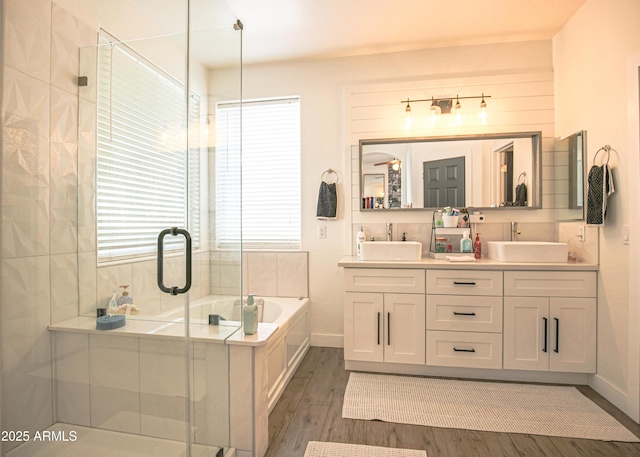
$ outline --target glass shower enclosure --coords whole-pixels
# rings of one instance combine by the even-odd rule
[[[6,449],[9,456],[105,456],[114,455],[193,456],[223,456],[230,448],[229,350],[225,340],[241,327],[242,280],[240,228],[240,137],[216,127],[216,103],[241,101],[241,59],[242,25],[223,0],[122,0],[116,9],[111,0],[89,0],[52,2],[55,15],[61,9],[96,37],[95,44],[79,48],[77,164],[77,284],[77,315],[50,321],[52,405],[44,405],[53,412],[47,428],[55,436],[69,438],[38,447],[34,441]],[[216,176],[222,173],[237,202],[224,202],[225,214],[220,214]],[[219,245],[216,235],[221,218],[237,230],[238,242]],[[5,421],[3,428],[15,426]]]

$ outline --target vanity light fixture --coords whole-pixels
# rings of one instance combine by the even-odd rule
[[[462,106],[459,100],[472,99],[481,99],[479,117],[482,124],[486,124],[487,116],[487,104],[484,98],[491,98],[491,96],[482,94],[481,96],[474,96],[460,97],[456,94],[455,106],[453,102],[453,98],[444,98],[418,99],[412,100],[408,98],[400,102],[406,104],[405,111],[406,114],[405,125],[408,129],[413,123],[413,118],[411,114],[411,108],[410,103],[423,102],[431,102],[429,114],[429,121],[432,126],[436,126],[441,114],[446,114],[451,113],[456,124],[461,125],[464,119],[463,115]]]

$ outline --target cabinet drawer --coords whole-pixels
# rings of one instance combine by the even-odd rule
[[[373,269],[345,268],[345,291],[352,292],[390,292],[413,293],[425,293],[425,270],[419,269]]]
[[[501,296],[503,292],[503,273],[499,271],[448,270],[429,270],[427,273],[427,294],[443,294],[460,295],[469,294],[470,296],[483,295],[490,295]]]
[[[550,272],[546,271],[513,271],[504,273],[504,296],[536,296],[559,297],[596,297],[596,272],[554,271]]]
[[[488,296],[479,296],[427,295],[427,311],[426,315],[427,329],[432,330],[445,330],[471,332],[483,332],[502,333],[502,297]]]
[[[456,332],[438,331],[427,331],[426,341],[427,365],[439,366],[479,368],[502,369],[502,334],[489,333]]]

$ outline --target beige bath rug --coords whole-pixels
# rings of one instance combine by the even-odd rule
[[[342,414],[343,418],[370,420],[439,427],[579,438],[609,441],[640,442],[637,437],[574,387],[466,381],[356,373],[351,372],[345,394]]]
[[[364,445],[357,445],[340,443],[322,442],[310,441],[307,446],[304,457],[427,457],[426,451],[389,448]]]

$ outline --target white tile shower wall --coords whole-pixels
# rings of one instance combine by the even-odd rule
[[[298,297],[308,297],[308,252],[270,252],[248,251],[243,254],[243,294],[252,293],[265,296]]]
[[[76,227],[78,210],[77,195],[77,88],[78,48],[96,44],[96,32],[49,0],[3,0],[2,5],[3,98],[2,105],[3,122],[2,169],[3,240],[1,248],[4,288],[0,320],[4,361],[3,371],[2,414],[3,428],[7,430],[43,430],[53,422],[53,406],[51,372],[51,345],[47,325],[77,315],[78,282],[77,239]],[[15,444],[3,443],[3,451],[9,451]]]

